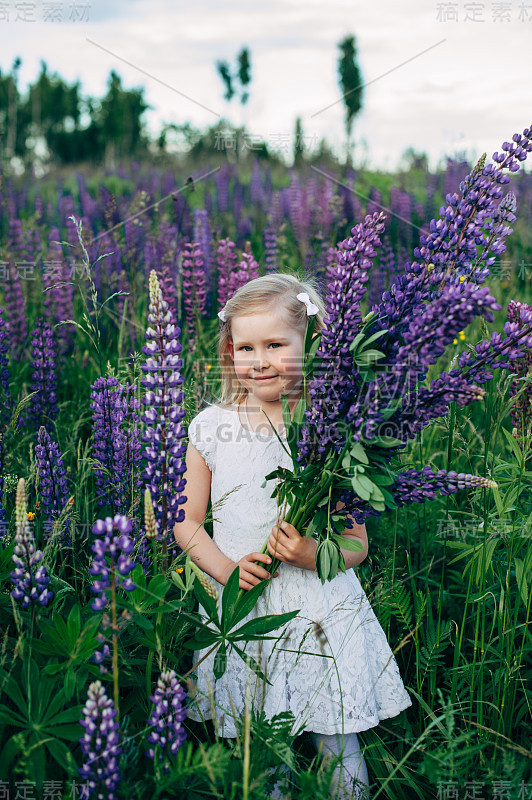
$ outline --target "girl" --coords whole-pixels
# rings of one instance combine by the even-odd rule
[[[271,495],[276,483],[271,479],[261,488],[266,475],[280,465],[292,469],[292,461],[279,442],[271,426],[285,439],[282,415],[282,395],[286,396],[292,413],[302,394],[301,360],[307,317],[314,315],[314,335],[323,327],[324,306],[311,281],[302,281],[289,274],[269,274],[248,282],[237,290],[219,314],[223,324],[217,344],[223,382],[219,402],[206,407],[190,422],[186,460],[187,498],[184,521],[174,526],[176,541],[213,580],[220,599],[225,584],[238,563],[240,588],[247,590],[265,578],[270,581],[248,618],[300,609],[281,639],[248,643],[245,649],[259,664],[271,685],[257,678],[235,651],[228,653],[226,673],[216,682],[213,675],[213,653],[197,666],[197,691],[188,715],[197,721],[214,717],[223,737],[237,736],[234,714],[244,715],[247,691],[254,708],[263,709],[267,717],[289,710],[311,735],[314,745],[338,755],[343,750],[343,764],[338,764],[335,780],[340,783],[342,765],[345,783],[368,789],[368,775],[356,733],[377,725],[383,719],[395,716],[412,704],[403,684],[393,652],[353,569],[366,558],[368,547],[366,529],[349,516],[352,534],[343,534],[364,544],[361,552],[343,550],[347,571],[322,585],[315,568],[316,540],[302,536],[293,526],[277,518],[277,501]],[[213,507],[213,539],[202,526],[210,496]],[[274,555],[282,562],[271,580],[265,567]],[[195,652],[194,664],[202,659],[208,650]],[[267,538],[267,555],[259,552]]]

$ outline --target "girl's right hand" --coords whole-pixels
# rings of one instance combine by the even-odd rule
[[[257,552],[253,552],[246,555],[237,562],[240,569],[239,576],[239,588],[247,591],[264,579],[268,579],[272,577],[266,569],[259,564],[253,563],[259,561],[267,564],[271,564],[272,558],[267,554]],[[272,576],[277,577],[279,573],[277,572]],[[226,578],[229,578],[231,571]],[[231,570],[234,570],[234,565]]]

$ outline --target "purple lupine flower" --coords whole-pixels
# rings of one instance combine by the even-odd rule
[[[368,198],[367,208],[366,211],[366,215],[372,216],[373,214],[378,213],[383,209],[382,197],[382,193],[377,189],[375,187],[371,187]]]
[[[425,378],[429,367],[442,355],[447,345],[451,344],[458,333],[466,328],[476,316],[483,315],[488,321],[493,322],[494,317],[490,309],[497,310],[502,308],[489,293],[488,287],[481,287],[468,282],[456,285],[447,285],[437,297],[426,305],[423,314],[411,320],[403,335],[404,344],[397,349],[393,357],[393,368],[378,374],[369,386],[365,397],[361,397],[347,413],[346,418],[349,424],[359,415],[361,407],[365,409],[365,422],[357,431],[355,439],[359,440],[363,437],[371,439],[384,419],[383,413],[390,403],[399,396],[404,396],[406,392],[415,393],[416,385]]]
[[[94,797],[98,800],[117,800],[116,791],[122,779],[119,764],[119,757],[122,751],[119,741],[119,725],[115,718],[117,713],[113,700],[107,697],[105,690],[99,680],[90,684],[88,691],[88,698],[83,711],[83,718],[79,723],[86,729],[79,741],[84,760],[78,771],[81,778],[88,782],[89,797]]]
[[[320,367],[309,386],[310,406],[305,413],[305,421],[299,446],[299,461],[309,458],[312,450],[316,459],[325,452],[329,443],[334,442],[340,449],[345,438],[343,431],[343,416],[351,404],[354,386],[353,375],[353,358],[349,348],[354,332],[361,321],[360,302],[365,290],[372,259],[380,242],[379,236],[384,229],[384,215],[377,211],[372,217],[367,216],[365,222],[357,224],[352,230],[352,236],[338,245],[336,270],[330,276],[326,305],[325,326],[316,356],[321,362]]]
[[[387,487],[396,506],[400,507],[415,503],[423,503],[436,498],[438,491],[443,497],[464,489],[477,487],[496,488],[498,484],[490,478],[443,469],[434,472],[428,464],[420,470],[408,469],[396,475],[393,484]],[[355,495],[346,492],[342,494],[340,498],[350,510],[346,513],[352,514],[358,524],[363,524],[368,518],[380,514],[367,502],[362,500]]]
[[[532,128],[513,136],[514,145],[504,142],[502,154],[494,153],[494,159],[499,166],[484,165],[485,157],[481,158],[460,186],[463,197],[455,193],[446,195],[448,205],[440,209],[443,218],[431,221],[429,237],[420,236],[421,245],[413,250],[417,261],[406,263],[404,275],[399,276],[378,305],[373,307],[380,320],[374,324],[388,330],[386,338],[400,346],[400,335],[412,319],[423,313],[425,302],[447,283],[457,283],[463,277],[480,284],[489,274],[488,268],[505,248],[504,239],[511,230],[505,222],[512,221],[514,207],[511,198],[496,206],[502,195],[501,186],[509,182],[510,176],[502,173],[506,169],[514,172],[520,169],[518,162],[525,159],[527,152],[532,151]],[[478,256],[478,246],[483,249]],[[477,268],[482,261],[485,265]],[[490,251],[497,255],[490,256]]]
[[[114,576],[114,583],[115,587],[121,586],[125,591],[133,591],[137,587],[128,574],[135,569],[136,563],[130,556],[134,548],[134,541],[128,536],[132,529],[132,522],[124,515],[117,514],[112,518],[107,516],[104,520],[98,519],[92,527],[92,531],[97,537],[91,548],[95,555],[88,573],[99,580],[93,580],[91,590],[99,595],[91,604],[91,608],[96,611],[102,610],[108,602],[107,591],[112,592],[112,582],[109,578]]]
[[[158,756],[157,760],[163,767],[163,772],[168,773],[178,751],[186,739],[187,734],[183,724],[187,714],[185,703],[186,695],[185,691],[178,681],[174,669],[161,672],[155,693],[149,697],[154,706],[148,722],[152,729],[146,739],[149,746],[145,753],[148,758],[153,759]]]
[[[278,252],[277,235],[274,229],[270,226],[266,226],[264,230],[264,260],[266,272],[277,272],[279,268],[278,257]]]
[[[73,274],[64,256],[62,247],[60,243],[60,230],[56,227],[52,227],[49,233],[47,254],[42,278],[44,314],[49,324],[54,325],[68,319],[73,319],[74,288],[72,284]],[[61,324],[55,329],[61,355],[65,355],[72,345],[73,325]]]
[[[412,438],[438,416],[442,416],[448,412],[448,402],[455,400],[460,407],[485,396],[485,390],[476,384],[483,384],[492,379],[494,369],[513,369],[516,362],[525,357],[526,353],[532,346],[532,309],[524,304],[518,310],[520,322],[507,321],[504,326],[505,338],[497,332],[493,332],[491,338],[475,345],[475,352],[462,353],[459,357],[457,366],[448,372],[442,372],[440,376],[432,381],[429,390],[422,386],[413,397],[413,402],[408,398],[403,400],[402,407],[388,418],[386,424],[386,432],[403,439]]]
[[[140,401],[135,397],[136,385],[121,384],[115,376],[99,377],[91,387],[90,404],[93,414],[94,456],[97,463],[94,469],[97,491],[97,502],[100,507],[110,505],[120,513],[127,513],[135,503],[135,496],[142,482],[140,475],[141,464],[140,417],[137,412],[140,408]]]
[[[252,205],[261,209],[264,197],[264,191],[262,183],[262,179],[260,163],[257,158],[254,158],[252,166],[252,171],[249,186],[249,194]]]
[[[30,265],[31,265],[35,268],[39,260],[42,249],[41,238],[39,230],[34,228],[27,231],[25,235],[26,258]]]
[[[532,381],[516,400],[510,410],[510,415],[517,437],[524,437],[532,424]],[[512,371],[516,373],[516,377],[512,383],[508,395],[513,398],[521,387],[521,379],[532,374],[532,352],[528,351],[524,358],[513,364]],[[521,331],[524,325],[520,313],[522,308],[532,313],[532,306],[512,300],[508,303],[507,314],[507,321],[516,324]]]
[[[3,551],[5,549],[5,545],[3,539],[7,531],[6,511],[4,507],[4,485],[5,481],[4,472],[4,465],[3,437],[0,437],[0,545]]]
[[[229,296],[233,295],[239,287],[259,276],[258,264],[251,251],[251,247],[250,242],[246,242],[245,250],[242,254],[242,259],[237,265],[235,269],[231,274],[229,281]]]
[[[14,588],[10,594],[15,600],[22,601],[22,608],[27,608],[30,604],[46,606],[52,598],[54,593],[47,588],[50,580],[44,565],[40,564],[43,557],[42,551],[35,549],[34,538],[28,522],[24,478],[18,480],[16,499],[16,531],[14,552],[12,558],[17,567],[10,575]]]
[[[163,538],[163,552],[177,548],[173,532],[174,524],[184,519],[184,510],[178,507],[187,500],[182,493],[186,484],[183,474],[186,470],[185,461],[186,445],[183,441],[187,431],[180,423],[186,413],[183,405],[184,393],[180,388],[184,378],[180,372],[184,361],[179,357],[182,347],[179,341],[180,328],[169,322],[168,306],[162,295],[156,274],[153,270],[150,274],[148,326],[145,336],[147,342],[142,349],[147,358],[142,367],[145,376],[140,383],[148,390],[142,401],[147,408],[141,419],[147,424],[141,440],[146,443],[145,454],[147,463],[143,478],[147,480],[157,517],[159,533]]]
[[[185,317],[191,352],[195,352],[196,338],[196,333],[198,321],[205,314],[206,294],[206,282],[203,261],[203,255],[199,242],[187,243],[183,254],[182,269],[182,289]]]
[[[298,176],[292,172],[290,185],[285,189],[288,199],[288,211],[295,237],[301,253],[307,252],[309,239],[310,217],[310,210],[307,193],[301,185]]]
[[[211,262],[210,244],[211,238],[209,224],[209,217],[208,212],[204,209],[195,208],[193,212],[194,224],[193,241],[199,245],[203,258],[203,266],[206,277],[209,274]]]
[[[11,255],[15,261],[24,261],[26,258],[26,252],[23,233],[23,228],[22,221],[17,218],[10,217],[8,227],[8,247]]]
[[[9,325],[4,317],[3,308],[0,307],[0,424],[3,431],[9,423],[13,407],[13,403],[10,391],[10,376],[8,366],[9,336],[8,337]]]
[[[10,335],[9,342],[12,355],[15,360],[19,360],[26,342],[27,330],[26,307],[19,274],[11,262],[8,269],[10,285],[5,297],[5,304],[6,314],[9,324],[9,329]]]
[[[46,529],[54,528],[56,523],[68,502],[68,491],[66,471],[63,465],[63,456],[57,443],[53,441],[45,427],[41,426],[38,433],[38,443],[35,447],[36,462],[39,478],[38,490],[42,500],[42,506],[47,525]],[[72,545],[71,535],[71,526],[70,519],[65,519],[60,535],[61,540],[68,546]]]
[[[31,400],[31,405],[28,415],[35,429],[43,425],[49,429],[58,415],[57,400],[57,383],[55,362],[56,358],[56,352],[53,332],[50,326],[43,318],[39,317],[32,332],[31,341],[32,380],[31,391],[36,393]]]
[[[232,274],[236,267],[237,260],[237,256],[235,252],[235,243],[228,238],[219,240],[217,250],[217,254],[216,258],[218,279],[218,300],[219,310],[221,310],[231,295],[229,284]]]
[[[458,473],[453,470],[447,471],[443,469],[434,472],[428,464],[420,470],[408,469],[398,474],[395,483],[390,487],[395,500],[398,506],[419,502],[425,502],[436,498],[436,491],[445,496],[463,489],[476,487],[495,488],[498,484],[490,478],[463,473]]]
[[[176,225],[171,225],[163,221],[153,236],[147,238],[144,250],[144,259],[145,271],[147,275],[153,268],[156,272],[163,292],[167,300],[172,317],[171,321],[175,324],[177,317],[177,295],[176,280],[177,258],[177,243],[178,229]]]
[[[222,164],[222,166],[214,176],[214,181],[216,186],[217,202],[218,211],[223,212],[227,211],[229,207],[229,183],[231,176],[231,167],[227,164]]]

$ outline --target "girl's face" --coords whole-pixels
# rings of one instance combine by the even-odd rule
[[[303,350],[303,336],[292,327],[287,325],[278,312],[273,310],[251,315],[238,317],[232,320],[233,341],[228,343],[228,350],[233,362],[237,378],[244,388],[266,402],[273,402],[279,399],[283,394],[289,396],[300,395],[302,388],[301,362]]]

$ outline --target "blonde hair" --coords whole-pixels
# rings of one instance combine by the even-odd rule
[[[286,324],[297,330],[304,337],[308,319],[314,319],[313,334],[317,333],[324,327],[325,305],[316,287],[319,283],[313,275],[301,280],[297,275],[281,273],[270,273],[254,279],[241,286],[227,302],[225,306],[226,320],[218,334],[217,345],[217,352],[221,375],[220,395],[217,402],[223,405],[238,403],[246,396],[247,391],[239,382],[236,376],[232,359],[228,351],[228,344],[232,339],[232,320],[236,318],[275,309],[280,312]],[[319,312],[312,317],[307,317],[306,304],[297,299],[297,293],[306,292],[309,296],[311,302],[318,306]]]

